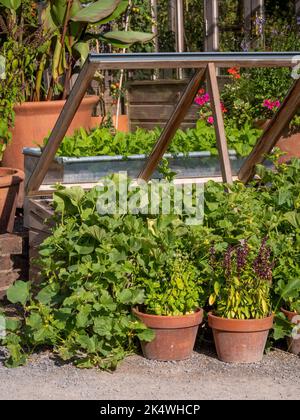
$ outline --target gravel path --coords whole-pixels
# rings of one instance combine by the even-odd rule
[[[96,399],[100,400],[129,399],[135,400],[168,399],[273,399],[300,399],[300,358],[278,350],[274,350],[264,357],[262,363],[247,365],[229,365],[218,361],[213,352],[207,351],[203,353],[194,352],[191,360],[180,362],[160,362],[150,361],[138,356],[128,357],[114,373],[102,372],[95,369],[89,370],[81,370],[69,365],[57,365],[48,353],[33,356],[27,366],[14,369],[6,369],[0,361],[0,399]]]

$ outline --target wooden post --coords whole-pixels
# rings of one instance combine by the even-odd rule
[[[280,138],[283,132],[297,112],[300,105],[300,78],[294,84],[277,113],[275,114],[251,153],[241,168],[238,175],[239,179],[244,182],[248,182],[253,177],[254,173],[255,165],[263,162],[268,154],[270,153]]]
[[[26,191],[29,196],[33,190],[38,190],[44,179],[50,165],[54,158],[62,140],[66,133],[71,123],[76,112],[80,105],[88,87],[92,80],[98,64],[93,64],[87,59],[64,106],[52,131],[47,144],[39,160],[26,185]]]
[[[204,5],[205,32],[205,51],[219,51],[219,36],[218,19],[219,17],[218,0],[205,0]]]
[[[251,36],[252,20],[252,0],[244,0],[244,28],[247,41],[248,40],[249,40]]]
[[[204,81],[206,70],[204,69],[198,69],[195,73],[186,88],[167,123],[161,135],[153,149],[143,169],[137,178],[148,180],[157,167],[168,147],[177,130],[184,119],[188,110],[192,104],[200,85]]]
[[[184,46],[185,42],[184,35],[184,17],[183,0],[177,0],[176,3],[176,52],[180,53],[184,52]],[[179,69],[178,73],[179,79],[183,79],[184,77],[183,69]]]
[[[295,0],[295,6],[296,22],[299,26],[300,24],[300,0]]]
[[[218,85],[216,72],[216,68],[214,63],[209,63],[207,67],[207,71],[208,87],[210,95],[210,99],[214,120],[214,124],[216,135],[217,144],[219,155],[220,162],[223,181],[230,184],[233,182],[232,178],[232,174],[228,151],[223,116]]]

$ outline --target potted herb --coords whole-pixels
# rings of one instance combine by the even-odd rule
[[[270,258],[270,249],[267,245],[267,239],[263,239],[258,255],[252,251],[246,241],[234,247],[230,245],[225,253],[219,257],[216,252],[214,246],[211,249],[211,262],[214,290],[209,299],[209,304],[213,306],[213,310],[208,317],[209,326],[212,328],[217,352],[219,359],[225,362],[244,363],[259,362],[262,358],[269,332],[273,324],[273,317],[270,296],[273,264]]]
[[[33,146],[33,142],[40,143],[43,139],[52,129],[64,104],[70,90],[71,83],[88,56],[92,41],[104,44],[114,45],[118,48],[126,48],[137,42],[146,42],[152,39],[153,34],[130,31],[110,31],[110,23],[126,12],[129,3],[128,0],[100,0],[87,3],[76,0],[49,0],[37,7],[36,3],[26,0],[20,1],[0,0],[1,25],[2,31],[0,37],[1,52],[7,42],[12,44],[5,55],[6,59],[20,78],[14,79],[15,89],[22,94],[13,103],[16,116],[14,124],[10,121],[10,128],[14,125],[13,140],[10,146],[5,149],[3,163],[7,166],[13,165],[23,169],[23,148]],[[92,128],[92,110],[99,100],[97,96],[85,97],[82,104],[74,118],[70,128],[69,134],[79,127]],[[12,71],[8,69],[6,83],[14,76]]]
[[[164,361],[188,359],[191,356],[195,343],[197,332],[203,318],[203,311],[200,307],[204,294],[199,273],[187,256],[181,253],[177,253],[173,259],[167,263],[165,269],[158,273],[157,279],[145,278],[139,280],[145,291],[145,301],[142,307],[133,309],[134,315],[148,327],[152,329],[155,333],[155,338],[150,342],[141,342],[143,353],[146,358]]]
[[[300,278],[291,278],[287,281],[279,280],[276,286],[275,291],[281,296],[277,306],[279,308],[282,304],[281,311],[276,318],[276,323],[274,329],[274,335],[275,339],[287,337],[288,347],[288,351],[299,356],[300,352],[300,330],[296,327],[300,326]],[[292,271],[293,273],[293,267],[291,267]]]

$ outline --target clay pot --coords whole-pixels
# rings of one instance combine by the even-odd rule
[[[118,127],[117,124],[116,116],[113,116],[113,123],[115,128],[119,131],[127,133],[129,131],[129,127],[128,116],[126,115],[119,115],[118,120]]]
[[[269,332],[273,324],[273,315],[263,319],[243,320],[228,319],[215,316],[211,313],[208,314],[208,322],[213,331],[213,334],[218,357],[221,361],[231,363],[252,363],[261,361],[263,356],[264,351]]]
[[[23,148],[28,147],[35,147],[43,143],[44,138],[48,136],[53,128],[62,109],[65,103],[64,99],[57,101],[28,102],[15,106],[15,125],[12,131],[12,140],[10,144],[5,150],[2,162],[2,166],[13,167],[24,171],[24,163]],[[96,122],[92,120],[92,110],[99,100],[98,96],[90,96],[84,98],[66,134],[71,135],[75,130],[82,127],[87,129],[95,127]]]
[[[140,312],[138,309],[133,309],[133,314],[139,319],[148,327],[155,331],[155,339],[150,342],[141,342],[142,350],[145,358],[162,361],[175,361],[187,359],[191,356],[193,351],[199,326],[202,322],[203,318],[203,311],[201,308],[192,314],[180,316],[163,316],[151,315]]]
[[[292,131],[288,128],[286,128],[282,136],[279,140],[276,145],[281,151],[285,152],[285,155],[279,159],[279,163],[283,163],[289,161],[292,157],[300,158],[300,130],[292,130]],[[261,119],[263,120],[258,120],[254,121],[254,127],[264,130],[266,129],[271,120],[269,119],[265,120]]]
[[[280,158],[279,162],[282,163],[289,161],[292,157],[300,158],[300,132],[295,131],[297,132],[291,132],[284,134],[278,142],[276,146],[280,148],[284,153],[285,151],[285,155]]]
[[[288,351],[296,355],[300,355],[300,338],[296,339],[292,337],[288,337],[287,339],[288,343]],[[300,316],[296,312],[292,312],[284,309],[285,308],[281,308],[282,313],[283,313],[292,324],[294,317],[298,315],[299,319],[297,322],[297,325],[299,325],[299,335],[300,333]]]
[[[14,221],[15,215],[20,184],[24,179],[24,173],[17,169],[6,168],[2,167],[0,170],[0,234],[8,232],[11,233],[14,227]]]

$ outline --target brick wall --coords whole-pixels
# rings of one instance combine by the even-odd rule
[[[0,299],[4,297],[9,286],[18,279],[28,280],[28,239],[26,233],[19,233],[15,234],[1,234],[0,237]]]

